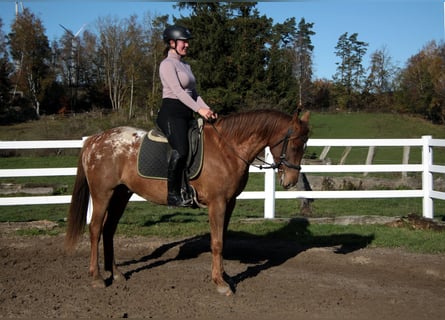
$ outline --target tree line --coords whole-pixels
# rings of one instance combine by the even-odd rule
[[[445,45],[431,41],[419,52],[411,57],[404,68],[396,67],[385,47],[370,54],[369,68],[364,68],[364,60],[369,44],[359,39],[359,34],[346,32],[340,35],[335,50],[337,70],[331,79],[315,79],[313,73],[313,47],[312,40],[314,23],[302,19],[289,18],[282,23],[276,23],[265,15],[260,15],[255,2],[179,2],[173,7],[188,14],[172,21],[192,29],[194,38],[187,58],[198,80],[198,90],[212,108],[221,114],[256,108],[271,108],[291,112],[298,107],[311,110],[376,111],[418,114],[435,123],[445,123]],[[37,118],[41,115],[107,109],[124,113],[130,118],[143,116],[150,120],[155,117],[161,101],[161,89],[158,70],[165,46],[162,40],[162,32],[169,23],[169,15],[153,15],[148,11],[141,17],[134,15],[124,19],[98,17],[95,30],[86,29],[76,33],[66,28],[62,37],[49,43],[41,20],[27,8],[18,13],[7,35],[3,30],[3,24],[0,18],[0,123],[5,124]]]

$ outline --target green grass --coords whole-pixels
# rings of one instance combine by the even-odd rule
[[[238,200],[230,225],[230,236],[290,239],[307,246],[342,246],[351,247],[364,245],[379,247],[397,247],[416,252],[445,253],[444,233],[425,230],[415,230],[378,225],[354,225],[342,226],[326,224],[303,225],[290,219],[299,215],[300,202],[296,200],[276,200],[276,218],[284,218],[271,221],[260,220],[255,223],[246,223],[246,219],[263,217],[263,200]],[[369,114],[365,113],[337,114],[313,113],[311,118],[312,132],[311,138],[418,138],[423,135],[431,135],[435,138],[445,138],[445,128],[441,126],[434,126],[420,119],[392,114]],[[131,202],[119,224],[118,234],[128,236],[138,235],[171,238],[205,235],[209,232],[207,210],[173,209],[144,202]],[[114,119],[105,119],[101,124],[85,115],[75,118],[54,121],[48,118],[44,120],[13,126],[0,126],[0,136],[2,140],[78,139],[107,127],[124,124],[133,125]],[[420,216],[422,209],[421,199],[317,199],[312,205],[312,217],[330,217],[352,215],[406,216],[413,213]],[[34,205],[27,206],[1,207],[0,214],[0,222],[47,220],[58,222],[58,228],[48,231],[34,229],[20,231],[21,235],[59,234],[64,232],[65,228],[68,205]],[[76,167],[78,150],[67,152],[63,150],[53,150],[49,152],[13,152],[4,157],[0,157],[0,168],[25,168]],[[69,186],[62,194],[71,194],[74,176],[56,177],[5,178],[0,179],[0,183],[11,183],[60,184]],[[402,148],[378,148],[374,163],[401,163]],[[251,174],[245,191],[264,190],[264,174]],[[368,148],[354,148],[348,157],[347,163],[365,163]],[[445,220],[445,201],[434,200],[435,219]],[[332,148],[328,155],[335,164],[340,158],[345,148]],[[420,162],[420,149],[412,148],[410,163]],[[435,164],[445,163],[445,150],[441,150],[435,153]],[[308,153],[320,154],[322,148],[309,148]],[[391,178],[394,174],[385,176]]]
[[[310,121],[311,127],[311,138],[324,139],[334,138],[339,139],[365,138],[374,139],[392,139],[419,138],[424,135],[430,135],[434,138],[445,138],[445,130],[444,126],[434,125],[420,118],[406,115],[382,113],[342,113],[338,114],[326,113],[312,113]]]
[[[445,139],[445,127],[432,124],[420,118],[403,115],[393,114],[353,113],[332,114],[328,113],[315,113],[311,115],[311,134],[310,138],[317,139],[391,139],[420,138],[424,135],[429,135],[437,139]],[[396,164],[402,162],[403,147],[377,147],[373,164]],[[368,148],[364,147],[353,147],[346,160],[346,164],[364,164],[366,159]],[[345,149],[344,147],[332,147],[327,156],[334,164],[339,162]],[[421,160],[421,147],[412,147],[410,153],[410,159],[409,163],[419,163]],[[435,157],[435,164],[445,164],[445,148],[436,148],[434,153]],[[309,155],[314,154],[319,156],[324,147],[308,147],[306,154]]]
[[[229,226],[229,237],[237,237],[257,239],[283,239],[294,241],[301,245],[313,247],[336,246],[350,248],[367,246],[376,247],[400,248],[413,252],[445,254],[445,237],[443,232],[427,230],[413,230],[407,227],[398,228],[382,225],[353,225],[311,224],[303,223],[299,220],[293,221],[297,214],[296,206],[288,208],[288,219],[266,220],[259,219],[249,220],[249,218],[262,218],[262,208],[260,204],[249,205],[250,200],[243,200],[238,202]],[[131,202],[119,223],[117,234],[123,236],[142,236],[166,238],[178,238],[208,235],[209,229],[207,211],[202,209],[182,209],[159,206],[146,202]],[[65,232],[68,205],[45,205],[43,206],[28,206],[6,207],[0,214],[0,221],[18,221],[49,220],[58,222],[58,227],[48,231],[35,229],[18,231],[21,236],[50,235],[60,234]],[[257,209],[251,210],[257,205]]]

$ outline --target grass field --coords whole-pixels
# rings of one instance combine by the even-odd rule
[[[230,231],[250,235],[263,235],[296,239],[301,242],[322,239],[326,234],[350,235],[359,234],[373,237],[372,246],[404,247],[414,251],[440,253],[445,253],[444,233],[439,232],[372,225],[365,226],[361,225],[338,226],[334,225],[307,225],[304,233],[299,231],[300,226],[286,227],[287,223],[282,220],[298,216],[300,203],[296,200],[277,200],[276,213],[277,221],[263,221],[256,223],[244,223],[248,218],[261,218],[263,214],[263,200],[239,200],[230,226]],[[445,127],[435,126],[420,119],[392,114],[370,114],[364,113],[342,114],[320,114],[314,113],[311,119],[312,131],[311,138],[418,138],[423,135],[431,135],[435,138],[445,138]],[[132,202],[128,207],[119,225],[119,233],[127,235],[150,235],[166,237],[178,237],[208,233],[206,210],[175,209],[153,205],[146,202]],[[79,139],[107,127],[124,124],[133,125],[120,120],[105,118],[99,125],[85,114],[76,118],[56,120],[48,118],[34,122],[12,126],[0,127],[1,140]],[[412,214],[421,215],[422,207],[421,199],[317,199],[312,205],[312,216],[317,217],[331,217],[349,215],[376,215],[396,217]],[[76,167],[78,151],[51,150],[46,152],[12,152],[0,157],[0,168],[11,168]],[[41,206],[27,206],[1,207],[0,222],[14,221],[51,220],[59,223],[59,227],[50,232],[63,232],[68,205],[43,205]],[[58,194],[71,194],[74,177],[37,177],[35,178],[1,178],[0,183],[47,184],[66,186],[57,190]],[[401,147],[393,150],[378,149],[374,163],[400,163],[402,155]],[[246,190],[262,190],[264,183],[263,174],[251,174]],[[367,150],[358,148],[350,153],[346,163],[365,163]],[[435,201],[435,219],[442,220],[445,216],[445,205],[443,201]],[[335,163],[340,159],[343,149],[332,149],[328,156]],[[435,160],[437,164],[445,164],[445,150],[435,151]],[[420,150],[412,150],[410,158],[413,164],[420,159]],[[308,148],[307,154],[319,155],[320,149]],[[31,234],[42,232],[34,230],[27,233]]]

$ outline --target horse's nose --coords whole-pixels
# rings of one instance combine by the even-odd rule
[[[298,175],[297,175],[295,180],[286,181],[286,176],[287,175],[283,174],[280,179],[280,184],[283,188],[288,189],[289,189],[296,186],[298,182]]]

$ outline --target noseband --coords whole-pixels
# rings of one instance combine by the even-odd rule
[[[286,152],[290,138],[293,132],[293,130],[292,129],[288,129],[287,133],[284,138],[279,141],[275,144],[270,147],[271,149],[277,146],[282,143],[283,144],[281,152],[278,163],[270,164],[270,168],[275,169],[276,169],[283,165],[291,169],[300,170],[301,170],[301,165],[296,165],[288,162],[286,158]],[[298,136],[294,138],[301,138]]]

